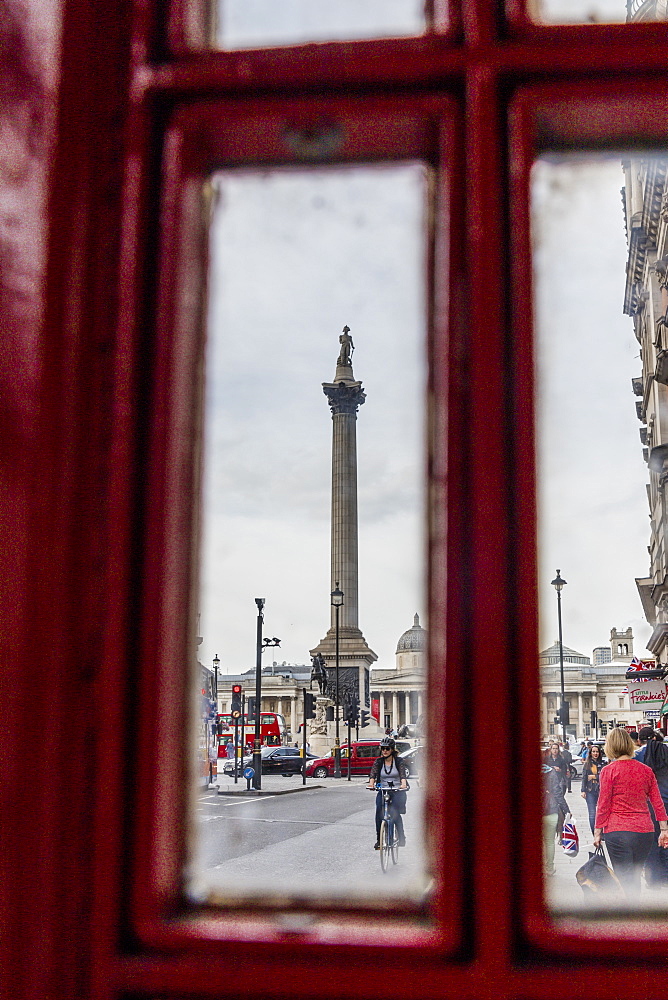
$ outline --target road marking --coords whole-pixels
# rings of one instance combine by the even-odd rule
[[[276,797],[276,795],[265,795],[260,798],[254,798],[237,802],[227,803],[226,804],[228,807],[242,805],[255,804],[261,801],[267,801]]]

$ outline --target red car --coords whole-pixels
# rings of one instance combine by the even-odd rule
[[[351,774],[367,776],[375,759],[380,755],[379,750],[380,740],[364,741],[352,743],[352,754],[350,758]],[[334,776],[334,755],[311,760],[306,769],[306,776],[320,778]],[[341,746],[341,772],[345,777],[348,773],[349,757],[349,748],[347,743]]]

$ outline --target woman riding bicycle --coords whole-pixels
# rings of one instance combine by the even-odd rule
[[[395,826],[398,839],[398,846],[405,846],[405,842],[402,815],[405,811],[408,772],[404,761],[397,755],[395,740],[389,736],[384,736],[380,744],[380,757],[375,760],[369,775],[368,788],[395,789],[390,806],[390,814]],[[374,846],[374,850],[380,850],[380,831],[383,814],[383,802],[382,791],[378,790],[376,801],[375,821],[376,829],[376,842]]]

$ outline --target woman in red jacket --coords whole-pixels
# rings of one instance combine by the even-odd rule
[[[596,813],[593,844],[598,847],[604,837],[613,868],[628,897],[639,894],[641,871],[651,847],[654,835],[654,825],[647,805],[650,800],[660,826],[659,847],[668,848],[668,817],[660,794],[655,776],[651,769],[634,758],[635,746],[627,731],[622,728],[614,728],[606,738],[605,751],[610,763],[600,772],[600,791]]]

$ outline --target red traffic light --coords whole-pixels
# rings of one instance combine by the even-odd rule
[[[232,693],[235,694],[241,694],[242,690],[242,686],[240,684],[236,684],[232,686]]]

